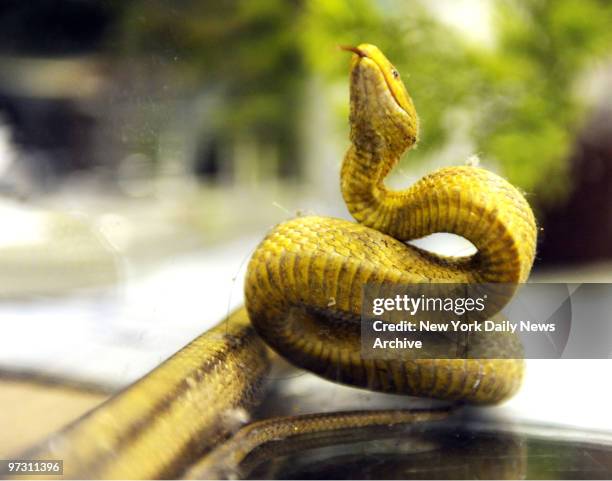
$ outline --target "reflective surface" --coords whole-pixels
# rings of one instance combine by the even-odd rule
[[[490,430],[494,425],[477,427],[452,421],[397,428],[349,430],[325,435],[301,437],[291,441],[279,441],[260,447],[245,460],[236,474],[244,478],[267,479],[495,479],[608,479],[612,477],[612,446],[597,445],[584,441],[577,442],[546,439],[537,434],[513,433]]]

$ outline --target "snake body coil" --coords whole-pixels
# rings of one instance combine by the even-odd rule
[[[533,262],[536,242],[536,226],[532,211],[521,193],[505,180],[482,168],[466,166],[444,168],[430,174],[405,191],[389,191],[382,182],[403,152],[416,142],[418,125],[415,109],[395,69],[377,48],[370,44],[356,47],[351,70],[351,146],[345,157],[341,177],[342,192],[348,208],[359,223],[320,217],[298,218],[279,225],[263,241],[252,257],[247,274],[246,305],[251,319],[258,332],[267,343],[293,363],[333,380],[376,390],[480,403],[498,402],[514,393],[521,382],[523,363],[520,359],[442,359],[402,361],[364,360],[360,355],[360,325],[362,286],[367,283],[394,285],[427,282],[483,283],[520,283],[527,279]],[[474,256],[458,258],[438,256],[403,243],[436,232],[449,232],[468,238],[479,251]]]
[[[269,364],[261,339],[292,363],[335,381],[382,391],[478,403],[496,403],[513,394],[521,383],[523,363],[520,359],[422,359],[406,361],[363,360],[360,355],[359,328],[362,286],[366,283],[403,284],[429,282],[482,283],[518,283],[526,281],[533,263],[537,231],[532,211],[520,192],[499,176],[480,168],[467,166],[444,168],[427,176],[405,191],[389,191],[382,182],[404,151],[416,143],[418,124],[415,109],[394,67],[374,45],[355,47],[351,70],[351,146],[346,154],[341,175],[342,194],[356,222],[314,216],[293,219],[274,228],[256,249],[248,267],[245,290],[246,310],[239,310],[214,329],[208,331],[141,380],[25,455],[31,458],[64,459],[66,477],[125,478],[178,477],[190,463],[232,431],[226,416],[250,408]],[[358,414],[272,420],[252,424],[219,449],[222,453],[233,452],[239,461],[255,446],[278,435],[381,423],[413,422],[442,416],[438,414],[366,413]],[[474,256],[457,258],[439,256],[403,243],[436,232],[451,232],[472,241],[478,251]],[[209,469],[219,453],[205,457],[199,468],[189,474],[196,476],[219,472]]]

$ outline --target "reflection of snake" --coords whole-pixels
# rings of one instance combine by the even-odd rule
[[[451,420],[410,426],[378,427],[339,430],[315,435],[302,435],[265,444],[254,450],[231,475],[239,475],[240,479],[526,479],[528,451],[525,437],[513,433],[480,431],[473,429],[465,419],[455,423]]]
[[[362,285],[367,282],[400,284],[441,281],[463,283],[516,283],[526,281],[535,255],[536,229],[533,214],[523,196],[505,180],[485,170],[468,166],[445,168],[426,176],[406,191],[390,192],[382,182],[404,151],[415,143],[417,135],[417,114],[396,70],[375,46],[363,45],[349,49],[355,53],[351,69],[351,146],[344,160],[341,185],[344,198],[358,224],[332,218],[302,217],[280,224],[265,238],[252,257],[246,279],[246,308],[230,316],[226,322],[200,337],[133,386],[49,440],[42,447],[26,454],[65,460],[66,474],[79,477],[175,477],[199,454],[216,444],[254,401],[255,387],[261,384],[268,363],[260,337],[292,363],[334,380],[377,390],[477,403],[495,403],[513,394],[521,382],[523,361],[511,359],[439,359],[406,361],[367,361],[360,358],[359,323]],[[424,420],[427,416],[399,412],[351,415],[331,422],[329,416],[306,418],[292,424],[290,419],[250,426],[260,443],[281,433],[325,430],[333,428]],[[402,243],[435,232],[451,232],[469,239],[479,251],[474,256],[459,258],[441,257]],[[245,443],[252,449],[253,438]]]

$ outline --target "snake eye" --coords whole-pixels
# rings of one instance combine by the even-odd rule
[[[399,73],[394,67],[391,71],[392,74],[395,79],[397,79],[401,76],[400,75]]]

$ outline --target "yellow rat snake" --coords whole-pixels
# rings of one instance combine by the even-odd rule
[[[246,307],[231,314],[225,321],[199,337],[139,381],[28,452],[27,458],[63,459],[65,477],[124,478],[159,478],[183,476],[220,476],[224,473],[214,468],[219,462],[239,461],[261,443],[298,434],[363,426],[416,422],[444,417],[445,411],[371,411],[313,415],[259,421],[244,427],[224,444],[220,444],[239,426],[242,415],[257,403],[270,362],[266,345],[295,365],[335,381],[380,391],[473,403],[496,403],[512,395],[520,386],[524,362],[519,359],[465,359],[373,360],[361,359],[358,323],[361,310],[362,286],[368,282],[396,284],[446,282],[469,283],[520,283],[526,281],[532,265],[536,246],[536,224],[530,207],[519,191],[499,176],[475,166],[460,166],[438,169],[402,192],[389,190],[383,181],[403,153],[417,141],[418,127],[417,113],[396,69],[374,45],[365,44],[345,49],[354,52],[350,69],[351,145],[345,157],[341,174],[341,190],[347,206],[357,222],[314,216],[296,218],[276,226],[257,247],[247,269],[245,289]],[[443,257],[403,243],[436,232],[450,232],[464,237],[474,244],[478,253],[468,257]],[[190,472],[184,470],[208,452]]]

